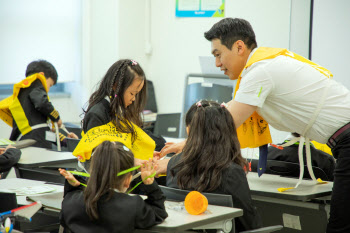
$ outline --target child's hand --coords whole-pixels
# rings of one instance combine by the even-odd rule
[[[72,132],[68,133],[67,136],[68,138],[79,139],[79,137],[75,134]]]
[[[63,124],[62,120],[63,119],[59,119],[57,122],[59,129],[62,125]]]
[[[5,148],[0,148],[0,155],[4,153],[9,149],[12,148],[17,148],[11,145],[9,145]]]
[[[160,152],[156,151],[154,151],[153,154],[153,161],[157,161],[157,160],[161,159]]]
[[[149,185],[153,183],[154,181],[154,177],[146,178],[154,173],[155,173],[157,165],[153,165],[152,160],[153,159],[149,159],[149,161],[146,161],[142,163],[141,168],[141,176],[144,184]],[[145,180],[143,179],[148,178]]]
[[[75,187],[79,186],[80,184],[80,182],[69,172],[64,169],[59,168],[59,171],[61,175],[65,177],[65,178],[69,183],[71,185]]]

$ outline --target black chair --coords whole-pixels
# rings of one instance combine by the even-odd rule
[[[181,113],[169,113],[165,114],[157,114],[156,121],[154,127],[154,134],[159,135],[166,137],[179,138],[180,129],[179,127],[180,125]]]
[[[16,194],[14,193],[10,193],[0,192],[0,213],[8,211],[14,209],[18,207],[17,203]]]
[[[76,147],[80,141],[80,139],[66,138],[67,142],[67,151],[72,152],[73,152]]]
[[[272,160],[267,160],[267,164],[265,173],[268,174],[273,174],[282,176],[287,177],[299,177],[300,169],[300,165],[297,163],[288,162],[284,161]],[[325,181],[330,181],[330,179],[322,169],[318,167],[312,166],[313,171],[316,178],[320,178]],[[251,168],[253,172],[257,172],[258,160],[253,159],[251,162]],[[304,165],[304,174],[303,178],[306,179],[311,179],[311,177],[308,171],[307,165]]]
[[[233,203],[231,195],[220,194],[208,193],[202,193],[208,200],[208,204],[221,206],[232,207],[233,207]],[[183,201],[185,200],[185,198],[190,191],[186,190],[177,189],[164,186],[159,186],[164,194],[168,200]],[[284,227],[280,225],[275,225],[277,226],[272,226],[260,228],[259,229],[249,230],[241,232],[239,233],[267,233],[276,231],[280,230]],[[230,231],[234,233],[234,230]]]
[[[155,92],[153,84],[153,82],[149,80],[147,80],[147,97],[146,104],[144,110],[149,110],[153,112],[153,113],[157,113],[158,112],[156,99]]]

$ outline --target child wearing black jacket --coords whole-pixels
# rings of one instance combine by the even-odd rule
[[[14,141],[26,139],[33,139],[37,142],[33,146],[52,149],[52,142],[47,140],[47,133],[50,129],[47,124],[48,119],[57,123],[59,127],[62,125],[62,121],[58,112],[51,103],[48,98],[48,92],[52,86],[56,84],[58,75],[54,66],[45,60],[37,60],[30,63],[27,67],[25,75],[26,75],[26,79],[17,84],[20,88],[17,96],[19,104],[16,111],[10,106],[11,113],[13,118],[13,128],[11,133],[10,140]]]
[[[6,172],[8,172],[19,160],[21,156],[21,151],[10,145],[5,148],[0,148],[0,179],[1,177],[1,173]]]
[[[130,184],[132,176],[130,172],[123,175],[117,176],[119,172],[126,170],[134,166],[134,158],[132,152],[127,149],[122,143],[106,141],[96,147],[92,160],[90,168],[90,177],[87,182],[87,186],[84,190],[78,181],[71,173],[60,168],[60,172],[67,180],[62,204],[61,219],[61,224],[72,232],[78,233],[79,232],[89,233],[95,232],[104,233],[123,232],[128,233],[133,232],[135,228],[147,228],[160,223],[167,217],[164,204],[165,197],[156,183],[153,178],[146,178],[155,172],[155,167],[152,167],[152,162],[147,162],[141,165],[141,175],[143,182],[140,188],[148,197],[145,201],[138,195],[129,195],[124,193],[128,188]]]

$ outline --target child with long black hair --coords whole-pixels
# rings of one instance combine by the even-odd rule
[[[162,138],[142,130],[142,123],[141,114],[144,108],[147,99],[146,90],[146,84],[147,82],[145,74],[139,63],[133,60],[123,59],[116,62],[110,67],[100,83],[98,88],[90,97],[83,121],[82,127],[84,134],[88,134],[78,145],[73,154],[79,158],[83,162],[90,159],[90,155],[93,149],[100,143],[105,140],[116,141],[121,141],[129,147],[133,152],[135,156],[135,163],[140,164],[142,160],[152,158],[155,147],[155,141],[157,144],[157,148],[161,149],[166,141]],[[89,161],[83,165],[88,168]],[[108,125],[108,129],[102,126]],[[101,141],[95,141],[97,137]],[[108,139],[106,135],[111,135]]]
[[[246,176],[245,169],[248,166],[246,160],[242,157],[233,119],[224,104],[221,105],[216,102],[203,100],[191,106],[186,115],[186,123],[188,136],[183,152],[170,159],[167,170],[167,186],[175,188],[222,194],[227,194],[232,196],[234,207],[243,209],[244,215],[236,220],[236,231],[240,231],[262,227],[260,218],[252,202],[250,191]]]
[[[114,63],[108,70],[103,79],[102,79],[98,88],[90,97],[88,106],[85,112],[83,123],[83,129],[85,133],[92,128],[106,124],[111,121],[114,123],[119,131],[132,133],[133,137],[136,137],[135,132],[129,122],[132,122],[140,127],[142,124],[141,113],[144,108],[146,100],[146,77],[144,72],[140,65],[135,60],[123,59]]]
[[[134,158],[132,152],[127,149],[121,142],[115,142],[105,141],[95,149],[90,168],[90,176],[85,189],[81,186],[79,181],[69,172],[60,168],[60,172],[67,180],[62,204],[61,219],[61,224],[66,228],[75,233],[82,232],[86,233],[93,232],[109,233],[116,232],[133,232],[135,228],[147,228],[162,222],[167,216],[164,204],[165,198],[153,177],[148,177],[156,171],[151,161],[144,163],[141,167],[141,176],[144,183],[140,185],[140,189],[149,197],[144,201],[140,196],[135,195],[131,196],[124,193],[128,188],[130,184],[132,176],[130,172],[123,175],[117,176],[119,172],[129,169],[134,166]]]

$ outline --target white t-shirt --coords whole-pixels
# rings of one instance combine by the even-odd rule
[[[325,89],[326,85],[330,85],[324,104],[315,122],[308,132],[304,136],[321,143],[326,143],[329,138],[341,127],[350,122],[350,91],[341,84],[331,80],[309,65],[292,58],[282,55],[275,58],[257,62],[245,69],[242,73],[242,78],[239,89],[236,94],[235,100],[238,102],[256,106],[258,114],[264,118],[270,125],[279,130],[284,131],[302,133],[307,126],[317,107]],[[253,50],[249,58],[256,51]]]

